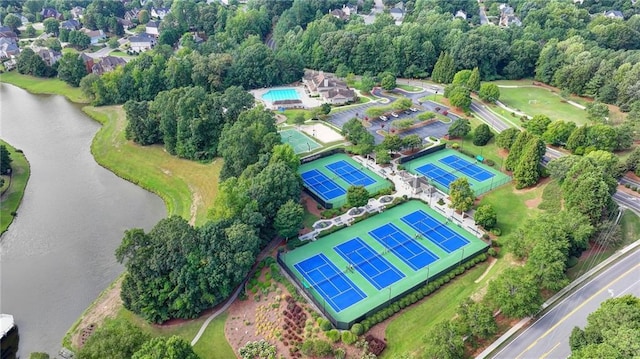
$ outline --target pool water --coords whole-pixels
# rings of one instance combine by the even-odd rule
[[[299,100],[300,98],[296,90],[291,88],[285,89],[274,89],[270,90],[262,95],[262,98],[267,101],[271,102],[283,100]]]

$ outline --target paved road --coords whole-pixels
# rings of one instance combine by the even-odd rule
[[[637,249],[624,258],[603,271],[582,287],[571,294],[518,335],[515,339],[496,354],[493,358],[520,359],[565,358],[570,355],[569,338],[572,329],[576,326],[583,328],[586,323],[587,316],[598,308],[603,301],[613,297],[617,297],[627,294],[640,295],[640,250]]]

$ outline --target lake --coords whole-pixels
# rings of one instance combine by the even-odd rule
[[[124,267],[116,262],[114,252],[121,240],[126,229],[137,227],[148,230],[166,215],[166,208],[159,197],[118,177],[96,163],[90,152],[90,144],[100,125],[82,112],[79,107],[60,96],[33,95],[12,85],[0,84],[0,137],[16,148],[23,150],[31,166],[31,175],[17,216],[7,232],[0,239],[0,311],[14,316],[20,332],[20,357],[27,358],[30,352],[41,351],[54,355],[60,349],[63,336],[75,321],[97,296],[122,273]]]

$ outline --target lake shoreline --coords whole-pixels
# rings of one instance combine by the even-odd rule
[[[6,232],[9,228],[17,214],[25,192],[29,179],[31,171],[29,162],[25,154],[20,150],[14,147],[6,141],[0,140],[0,144],[5,145],[9,151],[12,161],[12,168],[9,187],[2,194],[2,205],[0,213],[0,236]]]

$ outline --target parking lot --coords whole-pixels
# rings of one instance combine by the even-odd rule
[[[431,101],[419,102],[418,99],[433,93],[429,91],[425,91],[418,93],[407,93],[400,90],[395,90],[398,94],[412,99],[418,111],[405,113],[404,111],[397,111],[398,117],[389,117],[387,121],[383,121],[378,118],[368,119],[370,126],[365,128],[374,136],[376,144],[382,143],[384,137],[376,132],[380,130],[388,130],[391,122],[414,117],[426,111],[437,112],[443,114],[446,110],[447,116],[453,121],[450,123],[444,123],[440,121],[421,127],[408,130],[399,134],[400,137],[405,137],[412,134],[416,134],[421,138],[432,137],[441,138],[448,132],[448,128],[454,120],[459,119],[456,115],[449,113],[447,107]],[[385,106],[386,104],[372,102],[330,115],[327,121],[340,128],[351,119],[355,117],[362,119],[366,117],[365,112],[367,108],[375,106]],[[378,90],[373,93],[378,96],[393,100],[395,99],[384,95]],[[439,111],[435,110],[439,107]]]

